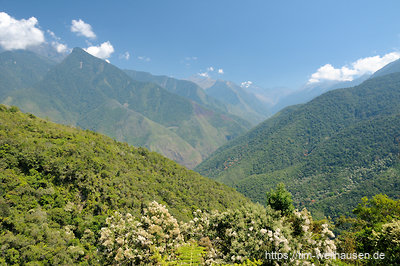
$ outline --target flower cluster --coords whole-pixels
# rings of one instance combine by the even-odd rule
[[[151,264],[163,259],[170,260],[174,258],[176,248],[183,242],[178,223],[174,217],[170,215],[167,209],[162,205],[152,201],[147,208],[143,210],[143,215],[138,221],[129,213],[124,216],[117,212],[106,220],[107,226],[101,229],[101,234],[100,241],[104,249],[104,253],[111,264],[133,264],[137,265],[144,264]]]

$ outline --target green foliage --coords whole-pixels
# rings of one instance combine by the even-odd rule
[[[293,212],[294,210],[293,202],[291,197],[291,193],[286,190],[284,183],[279,183],[274,191],[272,188],[271,191],[267,193],[267,206],[269,206],[273,209],[279,211],[284,215],[287,215]]]
[[[400,261],[400,200],[392,200],[385,195],[379,194],[369,200],[366,196],[353,212],[356,214],[356,218],[348,218],[342,217],[337,223],[337,227],[340,232],[340,236],[337,242],[339,252],[352,253],[356,252],[373,254],[378,253],[384,253],[384,260],[374,260],[372,264],[387,265],[398,265]],[[367,260],[363,263],[370,264],[372,262]]]
[[[400,220],[396,219],[391,222],[383,224],[381,232],[374,232],[373,236],[373,240],[378,251],[384,253],[385,255],[384,263],[387,265],[400,265]]]
[[[160,155],[142,148],[135,148],[87,130],[80,130],[52,123],[1,105],[0,110],[0,256],[7,263],[64,264],[83,263],[96,265],[102,259],[97,251],[100,228],[105,226],[107,217],[116,211],[138,215],[143,204],[156,200],[166,205],[174,216],[181,220],[189,220],[194,209],[217,209],[224,210],[228,207],[239,207],[249,201],[232,189],[203,177]]]
[[[400,219],[400,200],[395,200],[391,199],[386,195],[379,194],[375,196],[370,200],[366,197],[362,198],[362,202],[353,210],[353,213],[356,214],[357,218],[367,223],[368,227],[374,225],[381,223],[385,223],[394,219]]]
[[[262,261],[260,260],[253,260],[247,259],[247,260],[240,264],[236,264],[236,262],[234,265],[252,266],[262,265]]]
[[[205,247],[197,246],[199,245],[195,242],[191,242],[182,246],[177,249],[178,257],[177,263],[180,265],[200,265],[204,264],[203,256],[206,254],[205,249]]]
[[[399,197],[399,143],[398,134],[400,127],[400,73],[395,73],[368,80],[356,87],[330,91],[305,104],[286,108],[240,137],[233,140],[221,147],[195,169],[200,173],[220,181],[233,187],[256,202],[266,203],[265,192],[282,182],[286,184],[288,190],[292,193],[295,206],[299,208],[306,207],[315,215],[321,218],[329,216],[336,217],[344,213],[349,213],[357,205],[358,199],[367,196],[371,197],[382,192],[392,197]]]

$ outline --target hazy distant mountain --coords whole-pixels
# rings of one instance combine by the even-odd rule
[[[284,97],[280,97],[278,101],[274,105],[271,109],[272,113],[275,113],[279,111],[288,106],[298,104],[305,103],[324,93],[334,89],[352,87],[360,84],[371,76],[366,74],[352,81],[325,81],[316,83],[306,84],[305,86],[298,90],[293,91],[289,93]]]
[[[262,101],[258,99],[255,95],[245,90],[241,87],[229,81],[219,80],[212,82],[210,78],[206,77],[194,76],[196,77],[191,77],[191,80],[196,83],[203,86],[206,84],[211,85],[210,87],[204,87],[207,94],[208,95],[222,102],[227,106],[228,112],[238,116],[250,122],[254,125],[264,120],[270,114],[268,105]],[[204,80],[205,82],[201,81]]]
[[[382,193],[395,197],[400,197],[400,163],[399,159],[400,135],[400,72],[370,79],[355,87],[329,91],[305,104],[287,107],[247,133],[221,147],[195,169],[200,173],[230,185],[252,199],[261,203],[265,203],[265,193],[280,182],[285,182],[299,207],[305,206],[310,209],[318,216],[329,215],[333,216],[350,211],[355,207],[359,198]]]
[[[245,84],[241,86],[243,89],[249,93],[253,94],[261,101],[265,103],[268,107],[270,109],[279,102],[279,100],[285,97],[291,93],[293,93],[293,90],[286,87],[279,87],[265,88],[252,84]]]
[[[52,68],[43,79],[35,84],[30,88],[10,92],[4,103],[19,106],[23,111],[30,112],[42,117],[48,117],[54,121],[78,126],[89,129],[97,130],[122,141],[126,141],[133,145],[146,146],[167,156],[182,164],[192,168],[213,151],[228,140],[242,134],[246,128],[224,115],[204,107],[176,94],[172,93],[153,83],[133,81],[125,72],[110,64],[90,55],[81,49],[75,48],[71,54],[59,64]]]
[[[188,80],[193,82],[199,85],[201,88],[206,89],[212,86],[213,86],[216,81],[216,80],[209,77],[202,76],[198,75],[194,75],[190,77],[189,76]]]
[[[132,79],[143,82],[152,82],[157,84],[161,86],[169,91],[192,100],[200,104],[207,105],[211,104],[209,102],[214,100],[206,95],[203,89],[196,84],[192,82],[185,80],[180,80],[172,78],[167,76],[158,75],[153,75],[147,72],[138,71],[132,70],[124,70]]]

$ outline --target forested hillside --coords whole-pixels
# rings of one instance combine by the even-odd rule
[[[77,129],[45,121],[32,115],[19,112],[17,108],[0,105],[0,264],[70,265],[74,264],[107,265],[113,264],[128,265],[175,265],[190,264],[201,265],[226,264],[245,265],[271,265],[277,263],[299,264],[312,263],[341,265],[345,262],[354,263],[353,259],[341,260],[324,254],[352,254],[364,252],[385,254],[382,260],[356,260],[357,263],[375,263],[386,265],[399,262],[399,203],[380,194],[369,201],[365,198],[355,211],[358,219],[342,218],[336,229],[341,233],[336,239],[332,231],[334,227],[329,220],[314,220],[307,210],[295,210],[290,195],[282,184],[267,192],[267,207],[252,203],[234,190],[191,171],[162,156],[142,148],[135,148],[90,131]],[[314,256],[304,258],[296,256],[301,252]],[[286,254],[284,258],[277,259],[275,254]]]
[[[4,100],[8,93],[14,90],[28,87],[42,79],[52,66],[53,67],[56,63],[47,58],[38,55],[32,52],[20,50],[11,52],[11,51],[0,53],[0,100]]]
[[[400,128],[400,74],[396,73],[368,80],[356,87],[331,91],[303,105],[292,106],[283,110],[244,135],[223,146],[195,169],[201,173],[235,187],[254,201],[265,202],[265,191],[279,182],[285,182],[293,195],[297,206],[306,206],[320,217],[326,215],[335,216],[354,209],[356,199],[362,196],[372,196],[378,193],[386,193],[394,197],[399,197],[399,169],[398,164]]]

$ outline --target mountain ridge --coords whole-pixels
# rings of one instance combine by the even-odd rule
[[[240,117],[251,122],[253,126],[261,122],[270,115],[270,110],[268,105],[264,102],[260,100],[252,93],[245,90],[238,85],[230,81],[220,80],[222,79],[213,80],[208,77],[201,77],[197,75],[189,79],[205,89],[206,94],[220,101],[226,105],[228,112]]]
[[[125,69],[124,72],[128,74],[133,80],[144,82],[150,82],[155,83],[172,93],[179,95],[195,102],[196,103],[214,111],[216,111],[228,116],[247,129],[251,128],[251,124],[244,119],[238,116],[229,113],[228,108],[220,101],[206,94],[206,91],[195,83],[191,81],[187,80],[183,80],[177,79],[163,75],[153,75],[147,72],[132,70]]]

